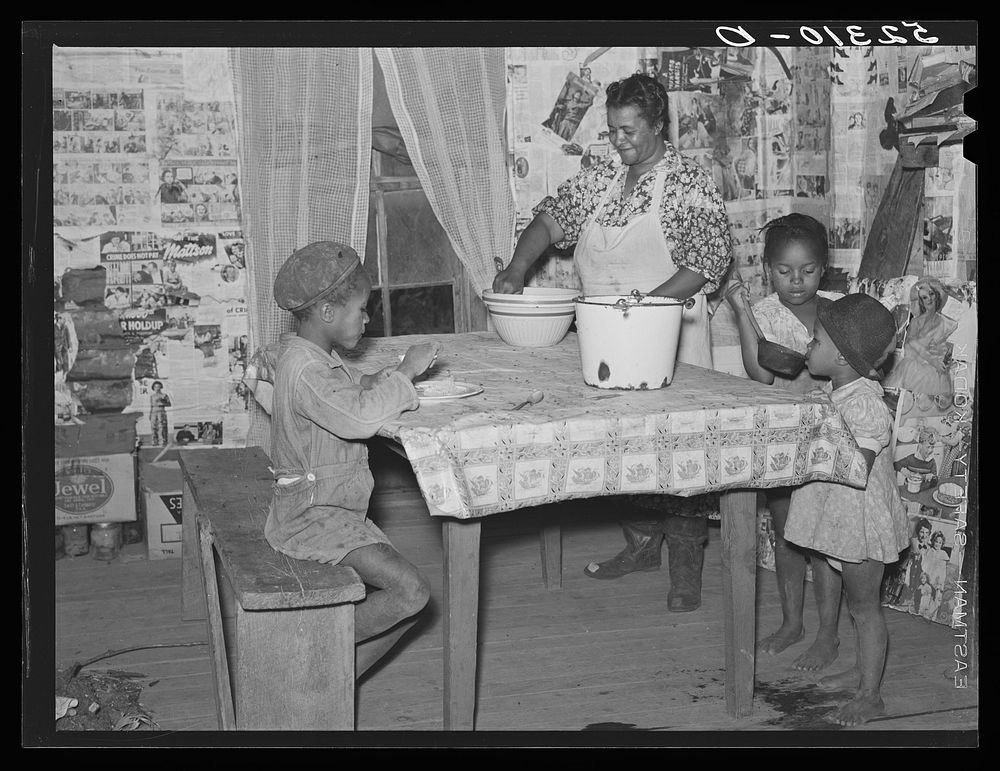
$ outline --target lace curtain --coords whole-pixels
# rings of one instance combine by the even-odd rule
[[[343,48],[237,48],[230,51],[235,93],[243,220],[246,238],[252,349],[275,342],[281,334],[294,328],[293,316],[275,306],[272,296],[274,276],[293,250],[316,240],[337,240],[351,245],[363,256],[367,235],[371,136],[372,73],[371,49]],[[252,400],[248,444],[269,448],[268,418],[261,408]]]
[[[504,119],[506,97],[504,48],[376,48],[376,53],[385,76],[388,98],[424,192],[477,291],[490,288],[496,271],[494,258],[500,256],[506,264],[512,251],[515,216],[514,199],[506,163]]]

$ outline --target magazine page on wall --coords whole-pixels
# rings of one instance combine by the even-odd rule
[[[950,626],[962,591],[958,588],[964,552],[969,477],[968,470],[974,394],[977,308],[975,285],[970,282],[944,284],[935,277],[924,276],[913,281],[904,298],[909,302],[893,306],[895,318],[904,320],[891,368],[884,382],[887,398],[896,408],[893,454],[897,485],[907,513],[911,542],[898,563],[890,567],[883,588],[883,605]]]

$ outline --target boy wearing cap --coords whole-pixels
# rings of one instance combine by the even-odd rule
[[[351,566],[373,590],[355,609],[358,677],[390,649],[412,624],[429,599],[429,583],[393,546],[383,532],[366,516],[373,483],[365,442],[388,420],[420,405],[412,380],[428,368],[438,353],[430,343],[411,347],[400,364],[367,376],[346,365],[334,350],[334,345],[353,350],[363,336],[371,282],[354,249],[334,242],[317,242],[295,251],[280,269],[274,284],[274,301],[299,319],[298,334],[284,335],[274,377],[271,453],[275,482],[264,534],[272,547],[290,557]]]
[[[865,490],[829,482],[811,482],[793,490],[784,539],[827,557],[812,560],[813,569],[830,572],[822,584],[827,587],[829,601],[838,604],[842,589],[847,592],[848,606],[858,634],[856,665],[848,671],[820,679],[819,687],[830,690],[857,689],[853,700],[841,706],[832,716],[833,721],[844,726],[859,725],[884,712],[880,691],[887,648],[887,631],[881,608],[880,591],[885,565],[895,562],[908,545],[907,518],[898,490],[889,449],[894,416],[884,402],[880,368],[895,344],[895,325],[892,313],[873,298],[864,294],[850,294],[818,309],[814,335],[806,356],[810,374],[830,378],[829,397],[852,433],[867,464],[869,475]]]

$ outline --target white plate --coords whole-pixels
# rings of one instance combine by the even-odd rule
[[[484,389],[480,385],[456,381],[452,384],[439,381],[425,381],[414,385],[421,401],[439,401],[463,398],[482,393]]]

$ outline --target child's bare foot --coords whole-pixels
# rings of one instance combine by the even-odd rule
[[[876,717],[885,713],[885,706],[883,701],[878,693],[865,693],[859,692],[852,701],[845,703],[830,717],[831,721],[843,726],[853,726],[860,725]]]
[[[838,656],[839,638],[824,636],[816,639],[809,649],[797,658],[791,666],[795,669],[805,671],[817,671],[826,667],[834,661]]]
[[[761,641],[758,645],[760,651],[769,655],[775,655],[783,651],[790,646],[802,640],[804,636],[804,630],[801,626],[795,627],[789,627],[783,624],[777,631]]]
[[[860,671],[857,667],[853,667],[843,672],[821,678],[816,685],[821,689],[828,691],[855,690],[859,687],[861,678]]]

